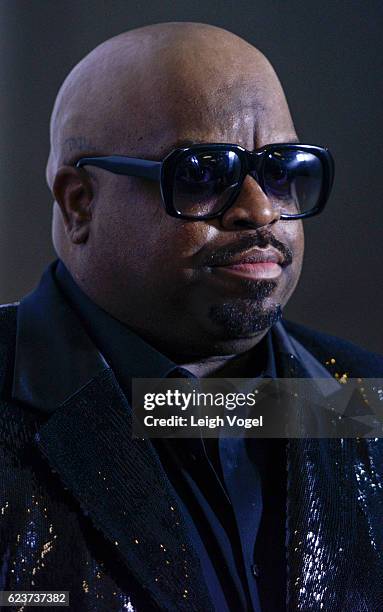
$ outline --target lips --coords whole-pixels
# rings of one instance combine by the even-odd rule
[[[272,249],[263,250],[255,249],[244,254],[239,254],[228,261],[216,262],[212,267],[212,271],[219,274],[238,276],[254,280],[269,279],[275,279],[282,273],[282,269],[286,264],[281,254]]]
[[[270,249],[264,250],[256,249],[244,254],[240,254],[237,256],[232,258],[228,261],[216,264],[216,265],[223,266],[245,265],[247,264],[270,263],[275,263],[283,266],[283,256],[276,251]]]

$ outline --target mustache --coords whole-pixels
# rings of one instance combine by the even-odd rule
[[[229,265],[231,261],[236,255],[244,254],[251,249],[255,247],[263,248],[271,246],[282,255],[282,266],[285,267],[292,263],[293,258],[293,254],[291,250],[288,246],[276,239],[274,235],[269,231],[263,231],[256,234],[243,237],[235,242],[228,244],[221,248],[209,253],[203,260],[203,265],[208,266],[218,265],[216,266]]]

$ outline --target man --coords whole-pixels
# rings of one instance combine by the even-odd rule
[[[54,196],[53,241],[59,260],[49,267],[36,291],[15,305],[2,308],[1,500],[1,589],[9,591],[70,591],[70,610],[220,610],[379,610],[383,601],[382,520],[382,445],[380,440],[224,440],[145,440],[132,438],[131,386],[133,378],[196,377],[378,377],[383,375],[383,359],[345,342],[283,320],[282,311],[298,283],[303,257],[303,219],[322,210],[332,183],[332,159],[324,148],[299,144],[281,86],[270,64],[259,51],[234,35],[213,26],[185,23],[154,25],[123,34],[97,47],[72,70],[59,92],[52,115],[47,180]]]

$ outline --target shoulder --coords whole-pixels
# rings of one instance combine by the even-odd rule
[[[4,304],[0,305],[0,343],[7,342],[7,339],[11,336],[15,337],[16,327],[17,313],[19,302],[8,304]]]
[[[0,305],[0,394],[4,389],[4,387],[12,374],[13,370],[15,347],[16,342],[17,316],[18,303],[10,304]]]
[[[17,455],[32,439],[36,430],[36,424],[39,420],[36,414],[23,405],[11,400],[11,394],[14,371],[14,365],[16,341],[18,303],[0,305],[0,464],[3,472],[7,464],[7,457]]]
[[[369,351],[360,347],[353,343],[333,335],[327,334],[288,320],[283,320],[283,324],[287,332],[297,340],[323,364],[333,374],[339,373],[340,376],[345,373],[350,377],[363,377],[378,378],[383,377],[383,355]]]

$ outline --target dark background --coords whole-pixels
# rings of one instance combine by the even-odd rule
[[[383,248],[382,183],[383,179],[382,116],[382,74],[383,2],[379,0],[354,1],[318,0],[208,0],[204,2],[156,0],[0,0],[0,80],[2,88],[0,106],[0,221],[0,302],[14,301],[31,289],[37,281],[44,267],[54,256],[50,241],[51,196],[45,184],[44,172],[48,150],[48,122],[55,95],[66,74],[88,51],[104,40],[125,30],[151,23],[165,21],[202,21],[229,29],[257,46],[269,57],[282,81],[301,140],[326,145],[332,150],[336,161],[336,182],[331,200],[322,216],[306,221],[306,257],[301,281],[285,312],[289,318],[351,340],[372,350],[382,351],[382,333],[383,281],[381,275]]]

